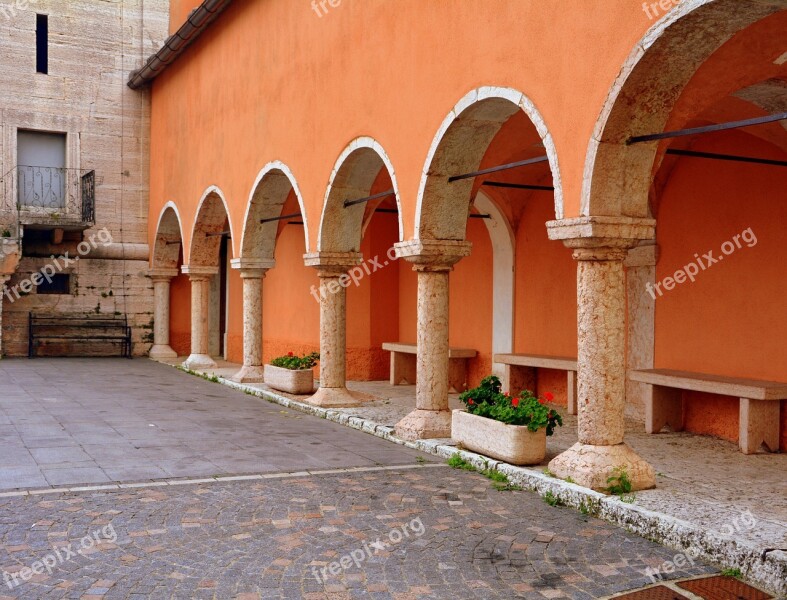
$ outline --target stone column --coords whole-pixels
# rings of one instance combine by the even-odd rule
[[[550,239],[559,239],[574,250],[574,257],[577,261],[578,307],[578,443],[551,461],[548,468],[559,478],[571,477],[579,485],[598,490],[605,490],[616,468],[624,467],[635,491],[655,487],[655,476],[653,468],[624,443],[624,420],[626,384],[626,286],[624,263],[629,249],[641,240],[654,238],[655,221],[620,217],[582,217],[547,223]]]
[[[187,368],[197,370],[212,368],[217,366],[215,362],[208,354],[208,338],[209,334],[208,319],[210,292],[210,279],[218,273],[218,267],[210,267],[185,265],[181,268],[183,273],[189,275],[191,286],[191,354],[182,365]]]
[[[231,380],[241,383],[260,383],[264,381],[262,360],[263,332],[262,306],[263,300],[263,280],[267,271],[275,265],[275,261],[271,260],[239,259],[232,259],[231,264],[232,268],[239,269],[243,283],[243,366],[240,371],[233,376]]]
[[[3,356],[4,351],[3,342],[3,305],[4,299],[5,285],[12,275],[8,274],[0,274],[0,360]]]
[[[418,274],[418,311],[416,409],[396,424],[397,437],[407,440],[431,438],[448,438],[451,434],[451,415],[448,402],[449,382],[449,274],[454,264],[470,253],[471,243],[462,241],[436,240],[415,240],[396,244],[397,255],[413,263],[413,268]]]
[[[324,407],[347,407],[358,406],[365,397],[361,394],[350,392],[346,387],[346,288],[353,283],[348,271],[354,267],[360,268],[362,257],[360,253],[352,252],[317,252],[304,255],[305,265],[317,268],[320,281],[319,290],[312,290],[313,295],[320,300],[320,369],[319,390],[305,402]]]
[[[154,290],[154,342],[149,352],[150,359],[167,359],[176,358],[177,354],[170,346],[170,282],[178,273],[177,269],[152,269],[149,274],[153,282]]]

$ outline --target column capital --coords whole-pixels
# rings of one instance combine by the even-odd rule
[[[179,272],[177,268],[154,268],[149,270],[148,275],[154,281],[168,281],[177,276]]]
[[[634,247],[642,240],[650,240],[655,238],[655,231],[656,223],[655,219],[626,217],[604,216],[584,216],[547,222],[547,230],[549,239],[563,241],[565,245],[571,248],[602,248],[600,247],[627,249]]]
[[[304,265],[316,268],[320,277],[338,277],[344,274],[350,269],[359,265],[363,262],[363,255],[358,252],[331,252],[320,251],[304,254]]]
[[[181,270],[184,274],[188,275],[191,280],[209,279],[211,277],[219,273],[219,268],[217,267],[194,265],[182,265]]]
[[[275,267],[276,262],[275,259],[259,258],[236,258],[230,260],[231,268],[239,270],[243,273],[245,271],[261,271],[264,275],[264,272]]]
[[[450,271],[457,262],[470,254],[473,245],[468,241],[456,240],[414,239],[406,242],[400,242],[394,245],[398,258],[403,258],[414,265],[414,271]]]

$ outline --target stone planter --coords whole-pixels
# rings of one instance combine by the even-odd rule
[[[268,364],[264,364],[264,378],[265,384],[274,389],[296,395],[308,395],[313,393],[314,389],[314,374],[312,369],[293,370],[275,366]]]
[[[546,454],[546,427],[534,432],[529,431],[526,426],[509,425],[490,419],[470,414],[463,410],[454,410],[452,414],[452,438],[463,445],[467,449],[515,465],[532,465],[542,463]]]

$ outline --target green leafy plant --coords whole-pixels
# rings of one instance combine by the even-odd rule
[[[310,369],[315,367],[320,358],[320,354],[317,352],[310,353],[301,357],[297,356],[291,351],[287,355],[275,358],[271,361],[271,365],[291,370],[299,370]]]
[[[11,236],[11,232],[10,230],[6,228],[7,229],[3,229],[2,233],[2,237],[5,238],[10,238]]]
[[[546,427],[546,435],[551,436],[556,426],[562,426],[562,417],[554,410],[544,405],[553,399],[552,393],[546,393],[543,398],[536,397],[530,390],[523,390],[517,395],[512,397],[507,393],[501,393],[501,383],[498,377],[491,375],[483,379],[478,387],[467,391],[460,395],[460,399],[464,404],[468,413],[502,422],[510,425],[525,426],[533,432]]]
[[[455,469],[459,469],[471,471],[476,471],[476,468],[472,464],[465,460],[457,453],[452,456],[448,459],[448,465]]]
[[[416,462],[420,464],[426,463],[426,459],[422,456],[419,455],[415,457]]]
[[[611,494],[621,496],[629,494],[632,490],[632,483],[630,479],[625,466],[620,466],[613,469],[613,473],[607,480],[608,486],[607,491]]]
[[[549,489],[544,496],[544,500],[547,504],[551,506],[556,507],[564,506],[564,502]]]
[[[739,568],[728,568],[721,571],[721,575],[727,577],[739,578],[743,575]]]

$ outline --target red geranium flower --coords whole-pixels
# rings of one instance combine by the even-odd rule
[[[548,392],[544,394],[546,400],[551,402],[554,398],[553,394],[550,392]]]
[[[504,396],[508,397],[510,396],[510,392],[506,392],[505,391]]]
[[[294,355],[295,354],[291,351],[287,353],[289,354],[288,355],[289,357],[293,357]]]
[[[472,398],[468,399],[468,405],[473,405],[475,404]]]
[[[519,398],[513,398],[511,402],[513,407],[517,407],[518,406],[520,401]]]

